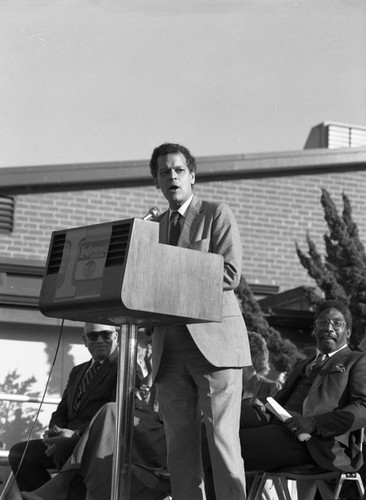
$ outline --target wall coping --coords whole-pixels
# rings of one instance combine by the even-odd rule
[[[152,185],[152,181],[147,160],[126,161],[25,166],[0,168],[0,194],[9,196],[14,195],[70,191],[111,189]],[[314,149],[286,152],[282,152],[204,157],[198,157],[199,171],[196,182],[210,182],[215,181],[301,175],[312,175],[336,172],[366,170],[366,147],[358,148],[322,149]]]

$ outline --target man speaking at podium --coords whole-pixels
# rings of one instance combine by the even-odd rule
[[[245,324],[234,291],[241,278],[242,250],[239,229],[230,208],[224,203],[202,201],[192,193],[195,181],[196,161],[187,148],[177,144],[165,143],[154,150],[149,164],[156,188],[161,190],[169,204],[169,210],[155,219],[160,225],[159,242],[222,255],[224,259],[222,322],[182,325],[156,328],[153,335],[153,377],[156,382],[158,398],[166,432],[168,452],[168,466],[171,478],[173,500],[205,500],[200,434],[202,413],[206,426],[217,500],[242,500],[246,498],[244,469],[238,433],[240,416],[242,385],[242,367],[251,364],[249,344]],[[179,288],[179,268],[171,278]]]

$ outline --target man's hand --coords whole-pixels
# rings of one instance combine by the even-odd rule
[[[266,413],[266,409],[265,405],[261,400],[257,398],[253,398],[253,399],[251,402],[251,406],[257,410],[258,411],[262,413]]]
[[[78,431],[65,428],[61,428],[55,425],[53,427],[45,431],[43,438],[44,441],[48,440],[48,439],[57,437],[70,438],[74,438],[79,435]]]
[[[73,430],[65,428],[61,428],[55,425],[50,429],[45,431],[43,438],[43,443],[44,441],[46,447],[45,452],[46,456],[51,457],[54,453],[56,448],[57,442],[59,442],[66,439],[69,440],[71,439],[77,441],[79,438],[79,433],[77,430]]]
[[[316,430],[316,424],[312,417],[305,417],[297,415],[288,419],[284,422],[286,426],[296,437],[303,433],[313,434]]]

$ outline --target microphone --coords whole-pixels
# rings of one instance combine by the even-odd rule
[[[145,216],[142,217],[142,220],[148,221],[156,217],[160,214],[160,210],[158,206],[153,206],[148,212]]]

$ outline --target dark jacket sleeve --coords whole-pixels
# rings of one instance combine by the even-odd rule
[[[68,428],[69,420],[68,394],[70,385],[75,373],[76,367],[71,370],[66,387],[64,391],[60,402],[58,405],[56,410],[52,413],[49,425],[50,429],[54,424],[62,428]]]
[[[330,373],[328,378],[332,377],[339,392],[339,399],[338,404],[326,411],[317,412],[313,417],[317,425],[319,433],[321,436],[326,438],[336,436],[357,430],[366,425],[366,355],[355,352],[347,366],[339,365]]]

